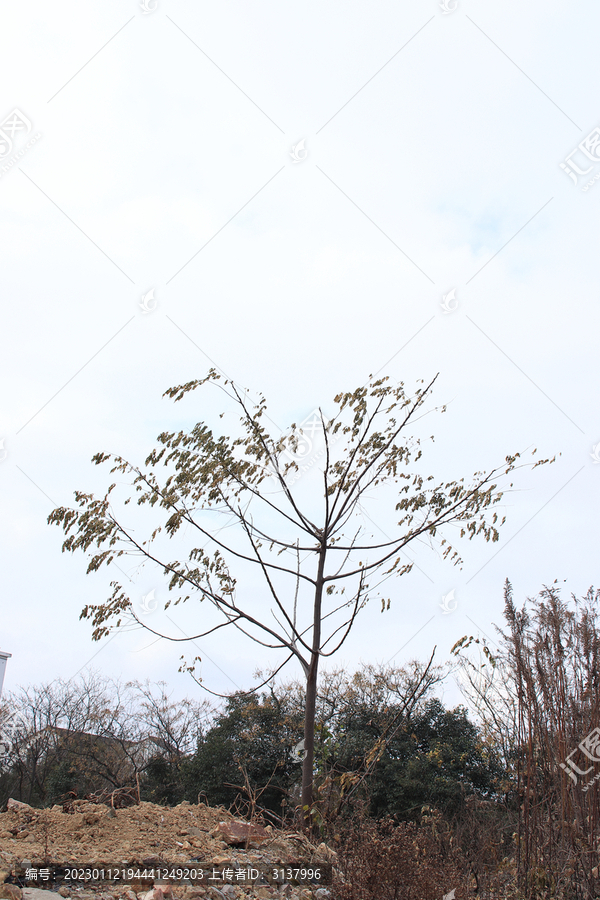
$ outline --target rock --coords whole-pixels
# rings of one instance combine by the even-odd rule
[[[171,883],[165,883],[160,885],[159,884],[159,888],[162,892],[164,897],[168,900],[175,900],[173,892]]]
[[[270,835],[265,830],[263,826],[258,825],[238,820],[232,820],[229,822],[220,822],[215,834],[228,844],[233,845],[244,844],[250,840],[257,845],[269,839]]]
[[[7,809],[33,809],[29,804],[9,798],[7,802]]]
[[[22,894],[23,900],[49,900],[49,895],[48,891],[38,888],[27,887],[23,889]]]
[[[174,900],[171,884],[166,884],[161,886],[156,886],[145,894],[144,900]]]
[[[122,895],[125,900],[137,900],[137,896],[133,890],[129,889],[125,891],[123,895]]]
[[[0,900],[21,900],[22,896],[21,889],[16,885],[4,883],[0,885]]]
[[[318,900],[329,900],[331,895],[330,891],[325,888],[320,888],[315,892],[314,897]]]
[[[9,875],[9,872],[7,871],[0,870],[0,885],[4,883],[6,879]]]
[[[70,897],[70,892],[68,888],[64,885],[61,885],[61,886],[58,891],[59,895],[64,898]]]

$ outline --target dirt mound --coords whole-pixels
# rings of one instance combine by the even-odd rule
[[[301,833],[280,831],[269,826],[264,828],[237,820],[224,808],[212,809],[201,803],[194,805],[185,801],[172,809],[146,802],[118,809],[77,799],[67,807],[58,806],[42,810],[9,801],[9,809],[0,815],[0,883],[0,896],[14,896],[14,886],[25,869],[83,866],[98,869],[133,867],[136,873],[129,881],[98,885],[88,881],[30,885],[60,890],[61,895],[86,900],[124,898],[128,900],[144,900],[155,879],[143,876],[143,871],[191,863],[236,872],[242,869],[266,870],[270,867],[285,867],[302,862],[317,866],[335,862],[335,854],[323,845],[315,846]],[[331,891],[317,885],[269,885],[261,878],[262,884],[237,884],[235,873],[212,886],[173,881],[172,886],[174,897],[183,900],[194,898],[280,897],[326,900]]]

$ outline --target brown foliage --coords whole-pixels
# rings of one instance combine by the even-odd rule
[[[447,832],[439,830],[439,819],[432,819],[433,827],[418,826],[413,823],[395,823],[390,817],[376,822],[359,812],[344,829],[340,837],[339,863],[341,872],[334,883],[333,896],[336,900],[438,900],[455,890],[455,900],[462,900],[470,895],[469,866],[461,853],[454,848]]]

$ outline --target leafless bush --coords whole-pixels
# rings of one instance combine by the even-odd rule
[[[453,846],[449,832],[440,829],[439,819],[432,817],[431,822],[420,826],[413,823],[395,823],[390,817],[376,822],[359,811],[345,827],[339,836],[340,848],[338,853],[340,874],[334,880],[333,895],[336,900],[438,900],[454,891],[454,900],[464,900],[471,895],[471,881],[468,863]]]

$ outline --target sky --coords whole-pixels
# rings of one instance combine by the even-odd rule
[[[415,568],[392,585],[390,611],[371,603],[333,664],[353,670],[363,663],[404,665],[411,658],[447,661],[452,645],[466,633],[494,642],[502,620],[504,580],[510,578],[518,604],[558,578],[565,598],[597,584],[597,500],[600,471],[598,383],[600,196],[600,107],[597,94],[598,4],[467,0],[353,3],[124,0],[24,4],[5,0],[0,31],[0,242],[2,257],[0,356],[0,650],[10,653],[3,691],[94,670],[123,680],[165,680],[177,697],[204,697],[202,689],[178,669],[181,654],[200,655],[202,683],[218,693],[252,688],[254,672],[274,662],[263,649],[231,633],[185,645],[157,639],[143,630],[116,632],[96,644],[81,608],[107,599],[110,579],[119,575],[138,610],[180,637],[198,628],[198,610],[160,612],[168,594],[159,573],[131,564],[120,573],[85,574],[84,555],[61,554],[62,533],[46,521],[54,507],[72,505],[74,490],[103,493],[110,475],[90,462],[97,451],[113,452],[141,465],[163,430],[184,428],[217,411],[198,394],[177,405],[163,395],[167,388],[205,375],[213,366],[256,396],[264,393],[275,431],[309,419],[315,408],[330,414],[335,394],[359,387],[375,374],[412,387],[439,374],[432,400],[448,409],[423,421],[424,467],[445,477],[467,479],[518,451],[557,458],[553,466],[520,470],[501,507],[507,518],[498,543],[462,542],[460,570],[424,544],[410,549]],[[458,684],[450,677],[443,688],[446,703],[461,702]]]

